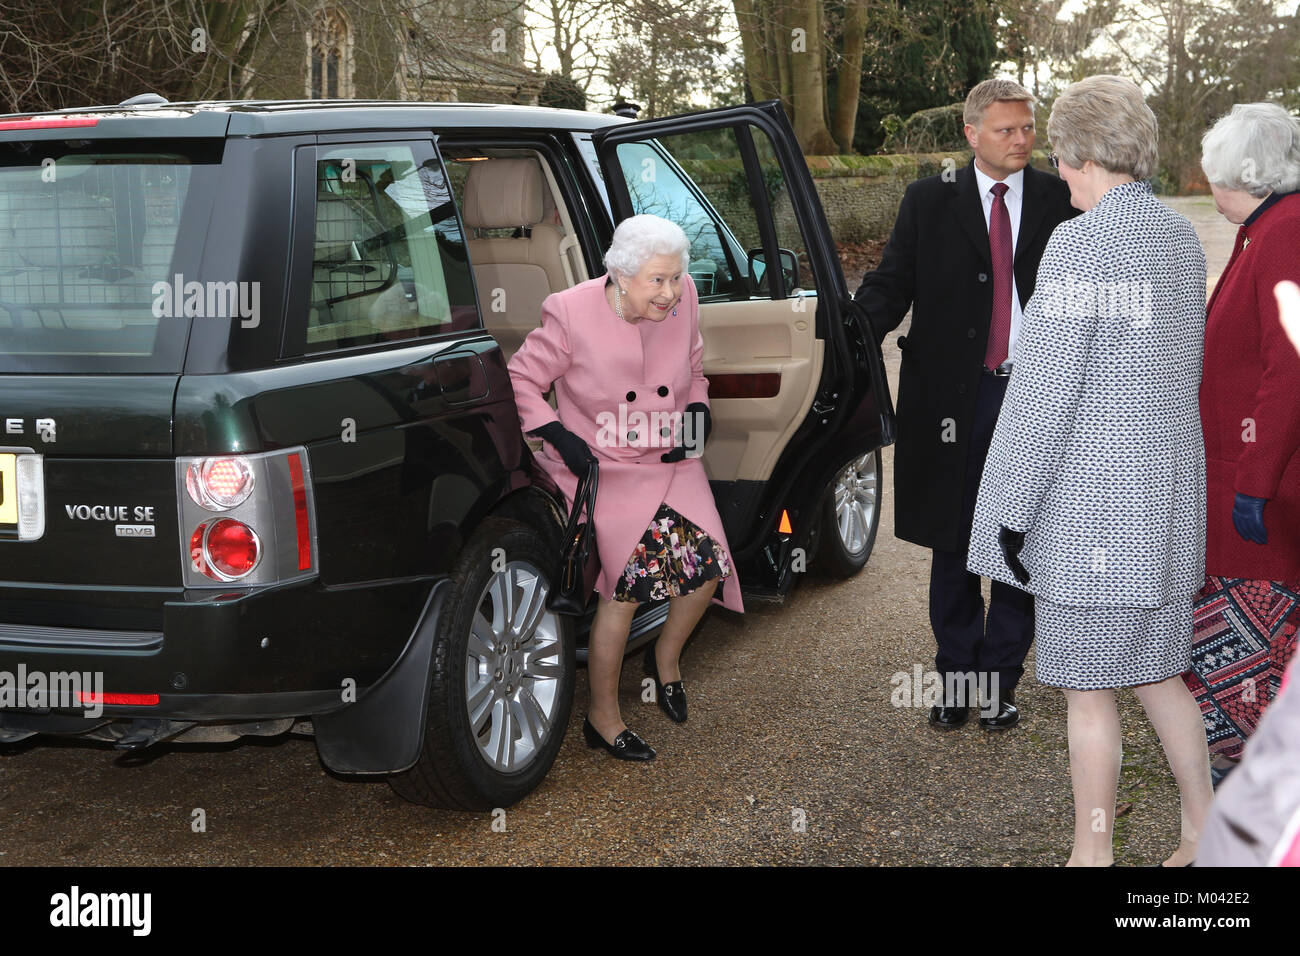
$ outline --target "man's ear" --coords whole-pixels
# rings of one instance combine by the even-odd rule
[[[964,133],[969,145],[973,150],[977,144],[977,128],[969,123],[964,126]]]

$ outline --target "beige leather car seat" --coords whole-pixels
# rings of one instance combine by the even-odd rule
[[[540,324],[541,302],[550,294],[573,285],[575,280],[566,264],[565,247],[575,241],[553,225],[543,225],[545,188],[539,162],[533,158],[492,158],[472,164],[465,183],[463,217],[472,235],[487,229],[524,229],[528,234],[519,238],[472,237],[466,242],[473,267],[485,326],[498,341],[507,360],[518,349],[526,335]]]

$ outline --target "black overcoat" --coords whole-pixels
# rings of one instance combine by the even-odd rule
[[[854,298],[866,309],[878,340],[900,325],[910,306],[913,312],[909,332],[897,340],[902,354],[896,411],[897,429],[894,468],[895,536],[929,548],[962,552],[969,541],[971,502],[963,509],[964,476],[976,396],[989,334],[993,283],[989,242],[973,162],[953,174],[932,176],[912,183],[905,192],[894,227],[878,268],[866,275]],[[1078,212],[1070,204],[1068,187],[1059,177],[1026,167],[1013,268],[1022,309],[1034,291],[1038,264],[1053,229]]]

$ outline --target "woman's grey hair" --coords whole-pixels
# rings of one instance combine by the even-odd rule
[[[656,255],[680,256],[683,273],[689,268],[689,241],[680,226],[666,219],[648,214],[638,214],[623,220],[615,229],[611,244],[604,257],[604,264],[609,271],[629,278],[638,274],[644,265]]]
[[[1111,172],[1130,175],[1136,180],[1147,180],[1155,171],[1158,159],[1158,127],[1156,118],[1136,84],[1123,77],[1103,74],[1089,77],[1071,85],[1055,100],[1048,121],[1048,138],[1059,157],[1076,170],[1090,160]]]
[[[1283,107],[1270,103],[1236,104],[1228,114],[1220,118],[1202,138],[1202,168],[1210,184],[1229,189],[1242,190],[1257,198],[1263,198],[1271,192],[1286,193],[1300,188],[1300,123]]]

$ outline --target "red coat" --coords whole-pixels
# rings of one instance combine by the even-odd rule
[[[1282,278],[1300,282],[1300,193],[1281,198],[1248,226],[1240,227],[1232,255],[1207,306],[1203,374],[1199,397],[1206,452],[1208,512],[1206,573],[1300,585],[1300,359],[1281,326],[1273,288]],[[1262,511],[1269,544],[1260,545],[1243,540],[1230,519],[1236,492],[1269,500]]]
[[[630,556],[661,503],[665,503],[713,537],[731,555],[702,460],[697,456],[666,464],[660,458],[675,442],[658,431],[693,402],[708,403],[708,383],[702,368],[703,342],[699,328],[698,299],[693,282],[686,276],[677,313],[657,322],[645,320],[632,325],[615,316],[604,297],[605,274],[545,298],[540,327],[530,332],[507,365],[524,432],[557,420],[586,443],[601,465],[594,520],[601,569],[596,590],[608,600]],[[536,458],[572,504],[578,481],[548,442]],[[713,601],[737,612],[744,611],[735,567],[716,592]],[[556,410],[543,398],[554,382]]]

